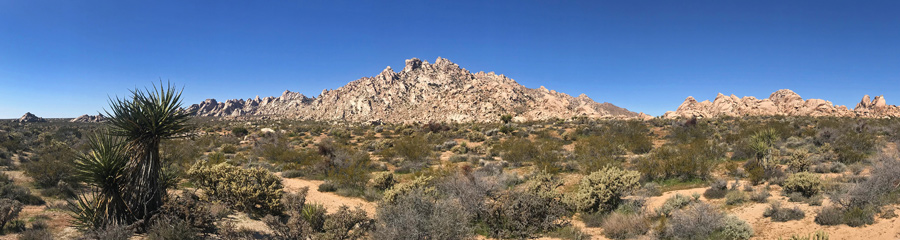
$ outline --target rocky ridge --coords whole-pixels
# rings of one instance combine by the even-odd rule
[[[674,111],[668,111],[662,116],[669,119],[678,118],[705,117],[734,116],[772,116],[776,115],[791,116],[806,116],[819,117],[823,116],[876,118],[883,117],[900,117],[900,107],[893,105],[887,105],[883,96],[878,96],[873,100],[866,94],[858,105],[852,110],[843,105],[835,106],[829,101],[818,99],[809,99],[805,100],[793,91],[786,89],[782,89],[773,93],[766,99],[760,99],[750,96],[739,98],[735,95],[727,96],[720,93],[712,102],[708,100],[700,102],[690,96]]]
[[[236,99],[219,102],[214,99],[209,99],[186,108],[200,116],[230,117],[263,115],[308,120],[365,122],[378,121],[399,123],[412,122],[475,122],[498,121],[500,115],[507,114],[515,116],[515,121],[540,120],[556,118],[565,119],[577,116],[596,118],[649,118],[646,114],[632,112],[609,103],[598,103],[583,94],[576,97],[544,88],[530,89],[501,74],[479,72],[474,74],[444,58],[438,58],[434,64],[414,58],[406,61],[404,68],[398,73],[389,66],[375,77],[365,77],[333,90],[323,90],[318,97],[308,97],[295,92],[286,91],[279,97]]]
[[[25,112],[27,113],[25,114],[17,120],[15,121],[22,123],[42,122],[46,122],[46,120],[44,118],[38,117],[35,115],[29,112]]]
[[[85,114],[85,115],[80,116],[71,120],[70,122],[92,123],[106,122],[106,118],[105,116],[101,114],[95,115],[94,116]]]

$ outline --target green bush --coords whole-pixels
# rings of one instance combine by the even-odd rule
[[[819,194],[822,190],[822,182],[818,175],[812,173],[806,172],[802,172],[791,175],[787,178],[783,184],[783,188],[785,192],[789,194],[791,193],[798,192],[802,194],[806,197],[810,197],[814,195]]]
[[[849,226],[854,227],[858,227],[873,224],[874,222],[875,210],[871,207],[850,207],[849,209],[845,209],[843,215],[843,222]]]
[[[207,195],[215,199],[229,204],[238,211],[244,211],[253,216],[262,216],[266,214],[279,213],[282,207],[280,200],[283,193],[281,178],[262,168],[256,168],[246,169],[225,164],[220,164],[212,166],[207,166],[197,163],[187,172],[195,186],[206,191]]]
[[[52,142],[50,146],[40,150],[38,157],[28,162],[23,163],[24,174],[34,179],[35,186],[42,188],[55,188],[62,184],[69,185],[76,183],[75,174],[73,165],[76,154],[73,149],[59,142]]]
[[[231,131],[232,134],[238,137],[242,137],[247,135],[249,132],[246,128],[242,127],[233,127]]]
[[[624,170],[614,167],[607,167],[582,178],[578,189],[572,196],[571,200],[574,206],[578,209],[585,212],[601,211],[606,212],[615,209],[621,201],[621,196],[639,186],[639,182],[640,174],[635,171]]]
[[[574,153],[577,160],[578,160],[583,172],[588,173],[596,171],[608,166],[618,166],[625,160],[621,155],[625,154],[624,148],[621,148],[608,138],[604,138],[597,136],[589,136],[591,137],[580,138],[575,142]]]
[[[177,218],[162,217],[153,222],[147,230],[146,239],[151,240],[188,239],[199,239],[199,231],[188,224],[184,220]]]
[[[814,220],[817,224],[829,226],[834,225],[839,225],[843,223],[843,213],[841,209],[837,207],[825,207],[820,210],[817,214]]]
[[[333,183],[329,181],[325,181],[317,187],[317,190],[320,192],[333,192],[337,191],[337,186]]]
[[[725,156],[723,150],[719,147],[704,139],[699,139],[690,143],[674,145],[670,144],[665,145],[650,152],[649,156],[638,159],[635,163],[636,169],[649,179],[661,179],[676,178],[683,179],[706,178],[709,174]]]

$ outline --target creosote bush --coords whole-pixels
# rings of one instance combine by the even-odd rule
[[[639,186],[640,173],[634,171],[624,170],[614,167],[607,167],[582,178],[578,189],[572,196],[570,200],[578,210],[585,212],[591,212],[596,211],[607,212],[616,208],[621,201],[621,197],[627,192]]]
[[[226,164],[220,164],[212,166],[207,166],[197,163],[187,173],[196,186],[206,191],[207,195],[215,199],[229,204],[238,211],[244,211],[253,216],[261,217],[266,214],[277,213],[281,211],[282,205],[280,201],[283,194],[283,189],[281,178],[262,168],[256,168],[246,169]]]

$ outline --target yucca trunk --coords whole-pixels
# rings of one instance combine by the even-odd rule
[[[135,207],[137,218],[147,221],[162,205],[162,196],[163,190],[159,183],[159,178],[161,170],[161,166],[159,150],[160,140],[154,139],[146,143],[137,144],[134,148],[136,154],[134,158],[129,161],[128,166],[129,171],[128,175],[129,185],[132,194],[131,205]]]

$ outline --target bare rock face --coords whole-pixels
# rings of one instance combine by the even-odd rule
[[[298,93],[286,91],[279,97],[228,100],[224,104],[211,99],[193,105],[186,109],[200,116],[234,116],[267,115],[308,120],[367,122],[373,121],[401,123],[406,122],[471,122],[499,121],[499,115],[509,114],[523,120],[541,120],[555,118],[565,119],[577,116],[600,118],[644,118],[648,117],[608,103],[598,103],[584,95],[575,97],[544,88],[530,89],[501,74],[479,72],[474,74],[444,58],[438,58],[434,64],[415,58],[407,60],[402,72],[396,72],[389,66],[378,75],[359,79],[335,90],[323,90],[319,96],[310,98]]]
[[[29,112],[26,112],[22,117],[17,120],[17,122],[23,123],[42,122],[46,122],[46,120],[33,114]]]
[[[871,101],[868,95],[864,96],[860,103],[852,111],[843,106],[834,106],[831,102],[820,99],[809,99],[805,100],[793,91],[786,89],[782,89],[773,93],[766,99],[757,99],[753,97],[744,97],[739,99],[735,96],[725,96],[720,93],[713,102],[706,101],[698,102],[693,97],[689,97],[674,111],[666,112],[662,117],[671,119],[676,118],[733,116],[770,116],[774,115],[793,116],[811,116],[816,117],[825,116],[848,117],[866,117],[870,118],[881,117],[900,117],[900,107],[893,105],[887,105],[882,95]]]
[[[95,115],[94,116],[85,114],[85,115],[80,116],[70,121],[71,122],[92,123],[97,123],[104,122],[107,120],[105,116],[101,114]]]

